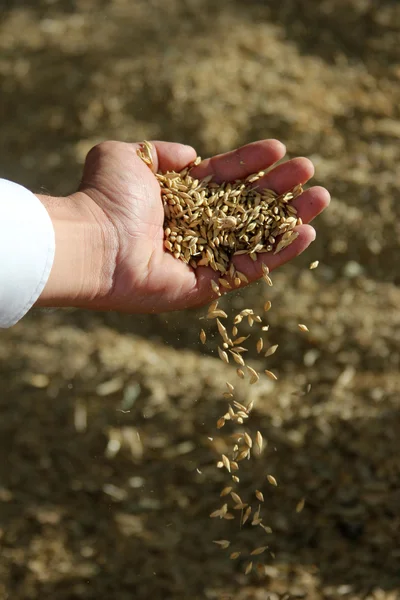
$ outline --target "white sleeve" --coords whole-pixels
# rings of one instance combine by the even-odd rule
[[[54,259],[55,249],[55,237],[52,222],[44,206],[36,196],[25,188],[19,185],[0,178],[0,328],[7,328],[12,326],[25,315],[37,300],[42,292],[48,280]]]

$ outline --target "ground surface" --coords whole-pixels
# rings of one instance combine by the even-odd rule
[[[219,493],[227,478],[215,465],[217,454],[226,448],[226,436],[215,429],[215,420],[225,409],[224,382],[236,376],[216,358],[213,340],[205,349],[197,342],[201,312],[145,317],[92,314],[75,311],[36,313],[0,336],[0,599],[74,600],[187,600],[191,599],[276,600],[283,598],[393,600],[400,597],[400,272],[399,268],[400,212],[400,63],[399,58],[400,6],[397,1],[339,0],[308,1],[178,0],[3,0],[0,4],[0,175],[61,195],[75,189],[86,151],[100,139],[164,138],[194,144],[203,156],[259,138],[278,137],[287,144],[290,155],[303,154],[315,160],[317,180],[331,190],[333,205],[317,223],[318,238],[305,257],[275,273],[272,291],[256,285],[225,302],[230,311],[247,305],[258,309],[267,297],[272,300],[270,341],[281,345],[268,364],[279,376],[279,382],[238,388],[238,398],[258,400],[248,431],[261,430],[269,444],[264,454],[241,469],[240,491],[245,497],[261,486],[265,494],[264,523],[272,528],[271,535],[207,517],[220,504]],[[267,544],[275,557],[265,553],[266,573],[243,576],[244,560],[231,561],[211,540],[227,537],[245,549]],[[265,483],[266,472],[276,475],[277,489]],[[298,322],[309,324],[309,336],[297,331]],[[298,515],[294,507],[305,496],[305,509]],[[307,264],[319,258],[318,270],[309,272]]]

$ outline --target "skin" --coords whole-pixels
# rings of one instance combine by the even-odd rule
[[[66,198],[39,197],[46,207],[54,224],[56,239],[56,256],[49,280],[38,302],[38,306],[75,307],[136,313],[162,312],[199,306],[207,303],[215,297],[210,284],[211,279],[218,280],[218,276],[211,268],[203,267],[194,270],[165,251],[163,244],[163,210],[159,186],[154,172],[172,170],[180,171],[197,157],[195,149],[181,144],[156,141],[152,143],[153,171],[137,155],[138,144],[106,142],[94,147],[87,156],[79,191]],[[259,183],[281,194],[300,183],[305,184],[314,174],[314,167],[307,158],[297,158],[275,166],[284,157],[286,150],[282,143],[274,139],[255,142],[233,151],[204,160],[192,173],[197,179],[212,174],[214,181],[231,181],[259,171],[269,169]],[[297,228],[299,236],[292,245],[276,255],[262,254],[256,263],[243,254],[234,258],[235,267],[246,275],[250,283],[262,276],[261,262],[267,264],[271,271],[302,253],[315,238],[315,230],[308,224],[329,205],[330,197],[328,191],[321,187],[312,187],[305,191],[294,203],[304,224]]]

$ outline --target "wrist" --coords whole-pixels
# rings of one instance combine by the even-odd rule
[[[55,235],[55,257],[48,281],[37,303],[40,307],[70,307],[95,308],[111,289],[115,264],[116,246],[111,224],[102,211],[86,194],[79,192],[65,198],[56,198],[37,195],[47,210],[53,224]]]

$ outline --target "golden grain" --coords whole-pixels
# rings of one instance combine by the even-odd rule
[[[232,475],[232,479],[235,483],[239,483],[240,481],[240,480],[238,476]]]
[[[251,336],[249,335],[245,336],[242,336],[233,341],[234,346],[240,345],[241,344],[245,341]]]
[[[244,371],[243,370],[238,368],[236,372],[239,377],[239,378],[244,379],[245,375]]]
[[[260,352],[261,354],[261,352],[263,348],[263,340],[261,337],[257,342],[256,348],[257,350],[258,355]]]
[[[277,479],[276,481],[275,477],[269,474],[268,476],[267,474],[267,479],[270,484],[274,486],[278,486]]]
[[[275,381],[279,378],[273,373],[273,372],[269,370],[265,370],[265,374],[271,379]]]
[[[318,267],[319,263],[318,259],[317,261],[312,262],[309,267],[310,270],[316,269]]]
[[[250,379],[250,384],[254,384],[258,382],[259,378],[259,376],[257,372],[251,367],[247,366],[247,370],[248,370],[251,376]]]
[[[242,500],[239,495],[234,492],[229,493],[236,504],[242,504]]]
[[[264,497],[262,492],[258,490],[256,490],[255,493],[256,498],[261,502],[264,502]]]
[[[241,552],[235,552],[231,553],[229,558],[232,560],[234,560],[238,558],[241,554]]]
[[[302,331],[305,332],[309,332],[309,331],[308,327],[304,324],[298,324],[298,328]]]
[[[272,304],[270,301],[266,301],[268,302],[265,302],[264,307],[263,306],[264,310],[264,311],[268,312],[271,308]]]
[[[227,456],[223,454],[222,454],[221,458],[222,460],[223,466],[227,469],[230,474],[231,471],[231,465],[229,460]]]
[[[233,357],[234,361],[238,364],[242,366],[245,366],[245,363],[243,359],[240,354],[238,354],[231,350],[229,350],[229,351]]]
[[[252,511],[252,508],[249,506],[246,510],[242,518],[242,525],[244,525],[246,523],[250,516]]]
[[[212,291],[218,295],[218,296],[222,296],[221,295],[218,284],[213,280],[211,280],[211,285]]]
[[[223,489],[220,494],[221,497],[225,496],[229,494],[230,494],[230,493],[232,489],[233,488],[228,486],[224,488]]]
[[[229,361],[229,358],[226,352],[223,350],[218,346],[218,352],[219,356],[223,362],[227,363],[228,365]]]
[[[251,560],[247,565],[245,569],[245,575],[248,575],[252,570],[253,564]]]
[[[262,546],[264,547],[259,547],[253,550],[250,554],[252,556],[260,555],[268,549],[268,546]]]
[[[246,431],[244,434],[244,440],[246,444],[249,448],[252,448],[253,442],[252,443],[252,438],[250,436]]]
[[[260,454],[261,454],[263,446],[263,437],[259,430],[258,432],[257,430],[256,437],[256,444],[258,448]]]
[[[231,542],[227,540],[214,540],[213,543],[217,545],[223,549],[227,549],[229,546]]]
[[[206,342],[206,334],[204,330],[205,329],[201,329],[200,334],[200,342],[201,340],[202,344],[205,344]]]
[[[226,381],[226,385],[230,393],[233,393],[234,391],[234,387],[231,383],[227,382]]]
[[[296,507],[296,513],[301,513],[304,508],[305,504],[305,498],[302,498],[298,503]]]
[[[228,281],[222,278],[219,278],[218,280],[221,285],[227,289],[231,289],[231,286]]]
[[[265,357],[267,357],[273,355],[276,351],[278,347],[277,343],[276,345],[270,346],[266,352],[265,353]]]

